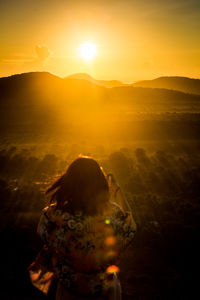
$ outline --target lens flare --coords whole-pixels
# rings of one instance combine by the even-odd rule
[[[111,266],[107,267],[106,272],[110,274],[117,273],[118,273],[120,269],[119,268],[118,266],[114,265],[109,265]]]
[[[110,224],[110,220],[108,219],[106,219],[105,222],[106,225],[109,225]]]
[[[112,236],[110,236],[105,239],[105,243],[107,246],[111,246],[115,245],[116,241],[116,238]]]
[[[106,253],[106,257],[109,258],[113,258],[117,256],[117,252],[113,251],[109,251]]]

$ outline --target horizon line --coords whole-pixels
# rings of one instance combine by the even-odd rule
[[[90,73],[84,72],[77,72],[71,73],[65,76],[61,76],[56,74],[52,72],[46,71],[27,71],[29,72],[25,72],[12,74],[5,76],[1,76],[0,79],[4,78],[8,78],[14,76],[26,74],[33,73],[47,73],[57,77],[61,79],[65,79],[71,76],[78,75],[86,75],[90,77],[91,77],[91,79],[98,81],[117,81],[124,84],[133,84],[142,81],[151,81],[160,78],[185,78],[197,80],[200,80],[200,78],[196,78],[187,76],[173,75],[166,75],[155,77],[151,79],[140,79],[133,81],[124,81],[116,79],[101,79],[93,77]],[[84,79],[82,80],[88,80],[86,79],[82,78]]]

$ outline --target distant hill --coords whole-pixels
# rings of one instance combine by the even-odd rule
[[[200,79],[193,79],[185,77],[161,77],[153,80],[149,80],[139,81],[131,85],[135,87],[155,88],[162,88],[175,90],[182,91],[182,92],[196,94],[200,94]]]
[[[147,88],[131,86],[122,86],[110,88],[106,88],[97,84],[91,80],[85,80],[91,76],[80,73],[75,79],[72,75],[66,78],[61,78],[46,72],[34,72],[27,73],[0,78],[0,106],[1,112],[4,106],[11,110],[15,107],[18,108],[24,106],[32,112],[39,107],[48,109],[52,109],[58,108],[68,112],[73,109],[77,111],[85,108],[88,112],[98,108],[102,112],[110,107],[112,112],[119,111],[123,112],[127,111],[148,112],[152,113],[167,112],[184,112],[199,111],[200,99],[200,95],[196,95],[188,94],[173,90],[157,88]]]
[[[169,113],[175,114],[174,119],[179,120],[178,113],[189,114],[194,113],[200,113],[200,95],[187,94],[179,91],[157,88],[148,88],[128,86],[120,86],[111,88],[107,88],[84,78],[75,78],[71,77],[63,78],[58,77],[46,72],[36,72],[11,76],[4,78],[0,78],[0,124],[1,134],[5,135],[9,132],[18,131],[20,135],[27,135],[31,137],[33,133],[42,134],[43,129],[51,135],[56,130],[60,132],[64,130],[65,134],[75,130],[79,133],[85,134],[91,131],[96,138],[100,131],[102,135],[109,132],[112,137],[114,134],[124,136],[130,134],[133,136],[142,136],[142,130],[152,128],[151,133],[145,133],[145,138],[149,138],[150,135],[157,138],[162,135],[162,125],[166,132],[165,135],[169,137],[168,130],[169,126],[167,124],[171,122]],[[172,125],[170,130],[171,134],[185,132],[190,136],[192,131],[199,135],[198,124],[192,124],[181,121],[181,129],[176,129]],[[165,119],[158,116],[166,114]],[[188,127],[183,129],[183,124]],[[161,118],[163,124],[159,123]]]
[[[93,77],[86,73],[75,73],[77,74],[73,74],[67,77],[68,78],[81,79],[89,81],[95,84],[109,88],[120,86],[126,86],[129,84],[125,84],[119,81],[115,80],[98,80],[93,78]]]

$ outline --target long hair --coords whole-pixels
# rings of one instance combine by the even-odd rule
[[[67,170],[46,192],[47,195],[53,192],[51,196],[50,203],[56,203],[57,208],[62,210],[66,210],[70,213],[75,213],[76,211],[80,211],[88,215],[94,215],[99,213],[107,206],[109,199],[109,190],[108,183],[104,174],[101,168],[97,162],[93,159],[88,157],[79,157],[70,164]]]

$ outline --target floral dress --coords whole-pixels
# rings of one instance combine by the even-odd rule
[[[129,212],[124,213],[118,204],[111,202],[109,211],[101,215],[89,216],[77,211],[75,214],[71,214],[66,211],[57,210],[55,205],[51,205],[43,209],[43,213],[38,226],[38,232],[44,242],[43,248],[29,268],[30,277],[33,284],[47,295],[52,280],[55,278],[69,291],[75,294],[84,296],[101,295],[106,294],[112,282],[112,273],[116,272],[118,268],[115,266],[121,253],[133,238],[135,234],[135,227],[131,219]]]

